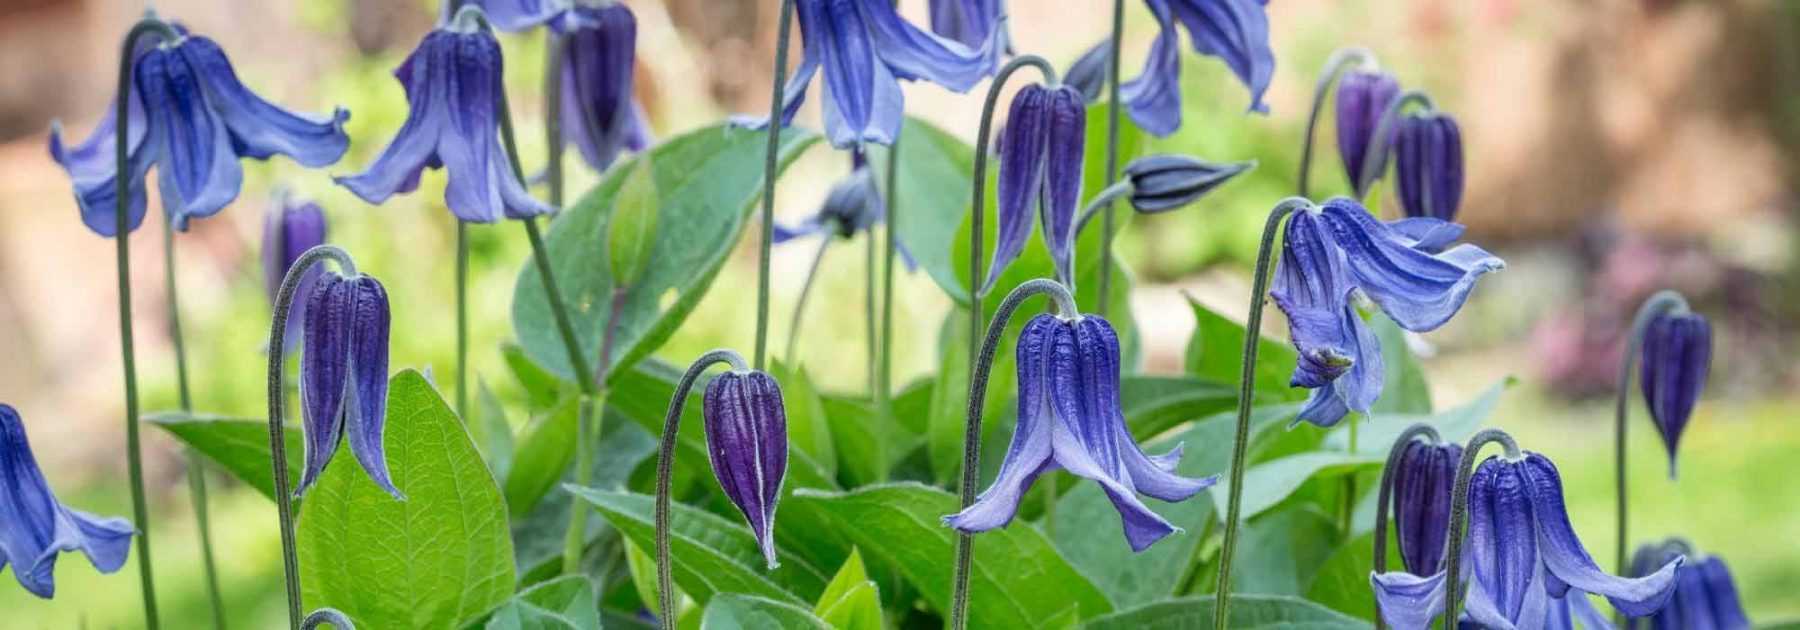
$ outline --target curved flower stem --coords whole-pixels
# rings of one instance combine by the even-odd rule
[[[789,367],[797,365],[795,354],[806,304],[824,256],[831,243],[832,235],[826,234],[821,241],[805,277],[790,320],[789,337],[783,357]]]
[[[720,349],[707,352],[693,362],[677,383],[667,411],[661,437],[657,463],[656,496],[654,507],[655,539],[655,553],[659,591],[658,598],[657,619],[664,628],[673,628],[674,605],[670,543],[670,490],[674,456],[681,418],[687,398],[695,382],[704,371],[716,363],[726,363],[731,369],[740,371],[748,369],[743,357],[733,350]]]
[[[1435,428],[1424,423],[1415,423],[1404,430],[1393,443],[1383,468],[1378,488],[1377,502],[1374,525],[1373,571],[1376,575],[1387,571],[1387,532],[1394,470],[1407,446],[1416,438],[1423,438],[1429,443],[1438,443],[1442,439]],[[1375,621],[1376,630],[1385,629],[1385,622],[1378,612]]]
[[[1314,150],[1315,134],[1318,119],[1331,88],[1343,71],[1356,67],[1373,66],[1376,62],[1373,53],[1361,47],[1350,47],[1334,51],[1327,60],[1316,83],[1303,141],[1297,177],[1297,195],[1304,197],[1308,196],[1310,167]]]
[[[1662,290],[1653,295],[1642,304],[1636,313],[1628,333],[1626,349],[1621,359],[1615,407],[1615,441],[1616,531],[1616,553],[1618,574],[1625,575],[1628,569],[1627,514],[1627,464],[1626,459],[1628,419],[1628,399],[1633,366],[1640,349],[1644,332],[1652,320],[1659,316],[1672,312],[1679,313],[1688,311],[1689,305],[1681,294],[1672,290]]]
[[[1417,104],[1427,111],[1434,111],[1436,107],[1434,101],[1421,90],[1407,90],[1395,99],[1383,112],[1376,127],[1375,132],[1365,150],[1363,164],[1355,186],[1358,196],[1365,194],[1386,167],[1390,142],[1402,111],[1408,104]]]
[[[1256,261],[1248,318],[1245,329],[1245,341],[1238,399],[1238,409],[1231,462],[1227,511],[1220,554],[1213,628],[1227,628],[1231,567],[1237,540],[1251,409],[1255,391],[1254,374],[1262,316],[1269,279],[1270,263],[1276,240],[1287,217],[1295,211],[1303,211],[1313,205],[1309,200],[1299,197],[1290,197],[1278,203],[1270,212],[1263,231]]]
[[[1455,629],[1462,586],[1460,563],[1463,539],[1468,519],[1468,498],[1472,474],[1480,450],[1489,443],[1501,443],[1506,459],[1517,460],[1522,456],[1516,443],[1509,434],[1499,429],[1486,429],[1473,436],[1464,449],[1462,459],[1458,466],[1453,492],[1451,518],[1445,556],[1445,611],[1443,619],[1443,630]]]
[[[787,71],[788,48],[790,43],[795,0],[782,0],[778,20],[778,27],[771,93],[771,104],[767,135],[759,242],[757,316],[754,352],[754,366],[759,370],[765,368],[770,286],[770,263],[773,234],[773,222],[775,186],[779,163],[780,133],[785,121],[782,117]]]
[[[115,240],[119,306],[119,317],[126,413],[125,422],[128,466],[134,523],[138,531],[138,563],[146,627],[153,630],[160,626],[155,594],[148,511],[143,479],[141,449],[139,437],[139,405],[136,378],[129,263],[129,244],[130,228],[128,214],[131,179],[128,168],[129,108],[133,71],[133,54],[138,38],[148,35],[168,42],[180,37],[172,27],[148,14],[133,26],[124,38],[121,47],[115,106]]]
[[[336,609],[327,607],[318,609],[307,615],[301,624],[300,630],[312,630],[324,624],[329,624],[337,630],[355,630],[356,626],[345,614]]]
[[[1028,298],[1041,294],[1051,297],[1061,317],[1080,317],[1073,295],[1062,285],[1052,280],[1040,278],[1028,281],[1018,286],[1003,299],[987,329],[978,352],[972,357],[975,361],[969,393],[960,484],[960,509],[966,509],[975,502],[979,471],[981,424],[987,384],[995,353],[1012,315]],[[966,612],[968,603],[969,573],[972,560],[973,534],[959,531],[956,548],[951,617],[951,629],[964,630],[967,626]]]
[[[278,510],[290,628],[297,629],[302,625],[300,586],[292,509],[297,501],[290,495],[284,423],[285,405],[285,345],[283,341],[293,301],[302,277],[311,266],[325,259],[333,260],[347,277],[357,275],[354,261],[345,251],[333,245],[323,244],[309,249],[297,258],[284,277],[275,297],[269,340],[267,379],[268,425],[275,500]]]
[[[1105,182],[1110,190],[1118,178],[1118,148],[1121,124],[1121,63],[1120,59],[1123,33],[1123,0],[1113,0],[1108,80],[1109,100]],[[1109,202],[1104,205],[1102,244],[1099,277],[1097,313],[1102,317],[1108,315],[1112,269],[1112,243],[1115,233],[1115,216],[1113,204]]]
[[[211,534],[208,496],[203,459],[192,448],[184,449],[185,475],[198,530],[203,573],[215,629],[223,630],[226,626],[223,600],[216,573]],[[169,330],[175,354],[179,407],[184,414],[192,414],[193,407],[189,384],[184,339],[181,325],[173,224],[164,220],[164,273]]]
[[[1079,235],[1094,217],[1100,214],[1103,209],[1110,208],[1113,202],[1122,197],[1127,197],[1135,193],[1135,188],[1130,180],[1126,179],[1114,183],[1098,192],[1081,211],[1078,216],[1074,234]]]

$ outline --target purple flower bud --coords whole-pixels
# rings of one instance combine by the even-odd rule
[[[652,142],[643,115],[633,97],[633,87],[637,25],[633,12],[622,3],[598,8],[580,6],[566,12],[564,18],[553,23],[564,38],[561,67],[562,133],[566,140],[574,144],[591,167],[603,171],[625,150],[640,151]]]
[[[1247,162],[1219,164],[1184,155],[1162,154],[1139,158],[1126,165],[1124,173],[1132,184],[1131,204],[1140,213],[1159,213],[1179,208],[1198,200],[1234,177],[1251,169],[1255,163]]]
[[[64,506],[54,496],[33,455],[21,417],[12,406],[0,402],[0,570],[10,565],[14,576],[27,591],[41,598],[50,599],[54,594],[54,568],[59,552],[81,550],[100,573],[116,572],[126,561],[134,528],[125,519],[100,517]]]
[[[326,271],[308,294],[303,332],[303,352],[300,377],[304,417],[305,466],[294,496],[303,496],[335,455],[340,436],[346,434],[353,454],[372,481],[396,498],[404,501],[404,496],[392,483],[385,460],[383,441],[387,402],[390,311],[386,291],[376,279],[361,274],[348,278]]]
[[[1749,630],[1752,626],[1744,610],[1734,581],[1724,561],[1716,556],[1709,556],[1685,567],[1679,574],[1675,594],[1664,608],[1650,617],[1651,630]],[[1633,575],[1646,575],[1653,572],[1660,566],[1691,552],[1685,543],[1674,540],[1642,547],[1635,553],[1632,565]]]
[[[1679,441],[1702,391],[1709,372],[1712,340],[1710,325],[1705,317],[1696,312],[1659,315],[1649,323],[1644,332],[1640,370],[1641,385],[1645,401],[1670,458],[1670,477],[1674,478],[1676,471],[1675,459]]]
[[[1463,153],[1458,126],[1452,117],[1438,112],[1422,115],[1408,115],[1401,118],[1395,138],[1395,168],[1401,205],[1409,217],[1430,217],[1453,222],[1457,213],[1464,187]]]
[[[1393,473],[1393,497],[1399,549],[1406,571],[1416,575],[1428,575],[1442,570],[1456,471],[1462,456],[1462,448],[1454,443],[1429,444],[1415,439],[1405,447]]]
[[[982,292],[990,291],[1007,265],[1020,255],[1032,230],[1034,208],[1043,223],[1044,237],[1060,279],[1068,285],[1073,276],[1074,224],[1082,190],[1086,116],[1085,102],[1080,93],[1068,85],[1050,89],[1035,84],[1022,89],[1013,99],[1006,127],[1002,130],[998,153],[1000,162],[997,207],[999,225],[996,247]]]
[[[262,262],[266,288],[271,302],[275,300],[281,283],[296,260],[306,251],[325,242],[327,231],[327,221],[320,207],[311,201],[296,201],[284,193],[276,197],[265,212],[262,246]],[[287,322],[284,345],[289,349],[297,339],[304,317],[306,301],[294,305]],[[296,290],[296,296],[310,296],[310,287],[316,282],[321,271],[316,267],[305,272]]]
[[[1063,74],[1063,82],[1079,91],[1089,104],[1100,100],[1110,68],[1111,50],[1111,39],[1105,38],[1077,58]]]
[[[761,371],[732,371],[717,377],[708,385],[703,398],[703,411],[709,454],[715,475],[727,496],[741,511],[758,542],[769,569],[778,567],[773,531],[775,514],[787,468],[788,450],[786,416],[779,386],[773,378]]]
[[[1399,83],[1392,75],[1377,71],[1349,70],[1338,80],[1336,96],[1336,129],[1339,154],[1356,197],[1363,198],[1374,181],[1379,179],[1386,170],[1386,151],[1382,151],[1378,157],[1383,163],[1371,165],[1373,172],[1368,181],[1364,181],[1364,161],[1383,114],[1400,93]],[[1391,142],[1392,136],[1382,142]]]

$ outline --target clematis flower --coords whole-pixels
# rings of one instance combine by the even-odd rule
[[[1034,208],[1042,224],[1045,243],[1049,249],[1059,278],[1067,287],[1073,278],[1074,227],[1082,190],[1085,137],[1085,100],[1077,90],[1067,85],[1051,88],[1034,84],[1024,87],[1013,99],[1006,127],[1002,130],[998,152],[1000,165],[997,193],[998,230],[997,243],[982,292],[990,291],[1005,268],[1022,252],[1033,226]]]
[[[1395,167],[1401,205],[1408,217],[1431,217],[1447,221],[1454,220],[1461,200],[1464,182],[1463,155],[1459,129],[1454,119],[1446,114],[1433,112],[1425,114],[1410,114],[1401,118],[1393,141],[1396,148]]]
[[[1357,198],[1366,197],[1369,187],[1385,173],[1387,152],[1383,151],[1377,157],[1383,162],[1372,166],[1370,180],[1364,181],[1365,158],[1384,113],[1400,94],[1399,82],[1392,75],[1384,72],[1353,69],[1344,73],[1338,82],[1335,99],[1337,144],[1347,177]],[[1391,144],[1393,135],[1383,141]],[[1447,220],[1451,217],[1438,217]]]
[[[1564,501],[1561,478],[1554,464],[1540,454],[1528,452],[1516,462],[1492,456],[1480,465],[1470,480],[1468,540],[1459,571],[1468,588],[1462,620],[1487,628],[1571,628],[1577,618],[1585,628],[1611,627],[1588,600],[1588,593],[1603,595],[1625,617],[1642,617],[1662,609],[1675,591],[1683,557],[1673,558],[1643,578],[1615,577],[1600,570],[1572,529]],[[1423,629],[1444,610],[1444,570],[1425,577],[1395,571],[1370,577],[1383,619],[1398,630]]]
[[[265,212],[261,255],[267,293],[272,304],[288,271],[304,252],[325,242],[328,224],[322,210],[315,202],[297,201],[285,192],[277,195]],[[284,346],[290,348],[298,338],[305,311],[305,300],[295,305],[288,320]],[[317,281],[320,270],[314,267],[305,272],[296,291],[296,295],[311,295],[310,289]]]
[[[1290,338],[1300,357],[1290,385],[1314,390],[1295,420],[1332,427],[1351,411],[1366,412],[1382,392],[1383,372],[1378,342],[1354,307],[1353,294],[1366,296],[1401,328],[1419,333],[1434,330],[1456,314],[1481,275],[1504,268],[1504,262],[1472,244],[1463,244],[1438,252],[1461,235],[1461,227],[1433,219],[1412,219],[1390,222],[1378,221],[1354,200],[1340,197],[1294,215],[1289,221],[1271,296],[1290,321]]]
[[[1733,579],[1724,561],[1716,556],[1709,556],[1680,570],[1675,593],[1667,606],[1650,617],[1650,627],[1654,630],[1748,630],[1752,626],[1744,610]],[[1649,575],[1661,566],[1689,552],[1686,544],[1677,541],[1642,546],[1635,554],[1632,565],[1633,575]]]
[[[1196,201],[1238,175],[1248,171],[1255,166],[1255,162],[1214,163],[1190,156],[1175,154],[1157,154],[1136,159],[1126,165],[1123,172],[1132,185],[1131,204],[1136,211],[1147,214],[1161,213],[1185,206]]]
[[[304,412],[305,466],[294,496],[303,496],[330,462],[343,435],[347,435],[351,451],[371,480],[398,500],[405,496],[393,485],[385,459],[383,443],[387,401],[390,312],[386,291],[377,279],[359,274],[348,278],[324,271],[307,298],[301,366],[301,392]]]
[[[506,32],[518,32],[527,31],[553,21],[564,12],[573,8],[574,0],[459,0],[446,0],[440,3],[439,24],[448,24],[455,19],[454,11],[466,6],[473,6],[481,8],[486,18],[496,29]]]
[[[999,35],[991,35],[976,49],[922,30],[902,19],[888,0],[795,0],[804,49],[802,61],[786,85],[781,125],[791,124],[813,76],[823,68],[825,133],[835,147],[846,148],[865,142],[891,144],[902,126],[903,100],[898,80],[927,80],[959,93],[967,91],[993,70],[994,50],[1002,46]],[[756,118],[740,118],[735,121],[742,126],[760,129],[769,120]]]
[[[238,196],[242,182],[241,158],[266,159],[280,153],[309,168],[334,164],[349,147],[343,125],[350,113],[339,107],[331,116],[311,116],[293,113],[263,100],[242,84],[222,50],[210,38],[188,35],[180,28],[178,40],[142,47],[133,62],[133,81],[127,109],[128,128],[126,174],[128,179],[127,224],[133,231],[142,222],[145,206],[144,178],[155,165],[163,206],[175,228],[185,230],[190,219],[214,215]],[[64,146],[60,125],[54,126],[48,143],[52,157],[70,175],[84,223],[100,236],[116,237],[116,116],[108,114],[87,139],[72,147]]]
[[[1711,328],[1706,318],[1698,313],[1685,312],[1660,315],[1650,322],[1644,332],[1640,377],[1644,398],[1670,458],[1670,477],[1674,478],[1676,472],[1675,459],[1679,442],[1703,388],[1709,371],[1711,352]]]
[[[1266,0],[1144,0],[1162,28],[1139,77],[1121,85],[1121,95],[1134,121],[1146,131],[1158,136],[1169,136],[1181,126],[1180,62],[1181,56],[1177,23],[1185,27],[1196,52],[1221,59],[1251,92],[1250,111],[1268,113],[1263,97],[1271,81],[1275,64],[1270,44]]]
[[[1111,38],[1106,38],[1086,51],[1073,62],[1063,74],[1063,82],[1081,92],[1087,103],[1097,102],[1100,98],[1110,70],[1111,48]]]
[[[1136,496],[1140,493],[1165,501],[1183,501],[1217,482],[1217,475],[1196,479],[1174,474],[1183,450],[1180,445],[1160,456],[1145,455],[1131,436],[1121,410],[1119,341],[1113,327],[1103,318],[1088,314],[1069,320],[1045,313],[1029,321],[1021,332],[1017,348],[1018,382],[1018,419],[1013,438],[995,481],[969,508],[944,518],[944,523],[962,532],[976,533],[1006,526],[1016,514],[1019,501],[1040,474],[1060,468],[1099,483],[1120,513],[1127,542],[1134,551],[1141,551],[1178,529],[1151,510]]]
[[[641,151],[651,144],[652,138],[642,110],[633,97],[635,54],[637,23],[632,11],[621,2],[601,7],[576,6],[550,25],[563,36],[561,68],[561,130],[565,140],[576,146],[588,165],[603,172],[624,150]]]
[[[731,371],[716,378],[708,385],[703,398],[703,413],[709,453],[715,476],[729,499],[740,510],[757,540],[769,569],[778,567],[773,531],[775,514],[787,468],[788,446],[785,410],[778,382],[762,371]]]
[[[1009,52],[1010,40],[1004,22],[1003,0],[931,0],[928,6],[932,31],[938,35],[959,43],[972,50],[983,50],[985,44],[990,37],[996,38],[994,45],[986,47],[990,55],[988,74],[997,70],[1002,56]]]
[[[1415,440],[1409,443],[1402,452],[1393,476],[1395,519],[1399,549],[1406,571],[1415,575],[1426,575],[1441,571],[1448,532],[1455,477],[1462,455],[1462,447],[1453,443],[1433,444]]]
[[[0,571],[10,564],[15,578],[30,593],[44,599],[52,598],[55,590],[54,567],[60,552],[80,550],[99,572],[109,574],[118,570],[126,561],[135,528],[122,518],[105,518],[66,507],[54,496],[32,453],[21,416],[12,406],[0,402]]]
[[[408,120],[365,172],[333,179],[370,204],[381,204],[394,194],[415,191],[424,168],[445,168],[449,174],[444,199],[451,212],[462,221],[491,224],[503,217],[520,219],[548,213],[552,209],[533,198],[512,172],[508,156],[500,143],[497,105],[502,89],[503,60],[498,40],[473,19],[461,17],[428,33],[417,48],[395,71],[395,77],[404,86],[409,106]]]

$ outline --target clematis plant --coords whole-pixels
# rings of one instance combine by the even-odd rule
[[[1180,79],[1181,56],[1178,25],[1186,29],[1195,52],[1221,59],[1251,92],[1250,110],[1265,114],[1269,110],[1262,97],[1271,83],[1275,66],[1265,0],[1144,0],[1161,28],[1139,77],[1121,84],[1121,96],[1133,120],[1143,129],[1157,136],[1168,136],[1180,127],[1182,121]]]
[[[714,473],[727,497],[744,516],[759,545],[768,568],[778,567],[773,533],[775,513],[787,467],[788,444],[785,412],[780,387],[772,377],[760,371],[734,370],[715,378],[707,387],[703,398],[705,427],[709,453]]]
[[[1710,366],[1712,339],[1711,328],[1705,316],[1690,311],[1665,313],[1652,318],[1642,334],[1643,356],[1640,365],[1640,383],[1644,400],[1669,457],[1669,475],[1675,477],[1677,447],[1705,384]]]
[[[1745,612],[1734,580],[1725,562],[1717,555],[1710,555],[1684,566],[1680,572],[1675,592],[1666,607],[1649,617],[1649,627],[1653,630],[1747,630],[1753,626]],[[1631,574],[1635,576],[1651,575],[1660,567],[1678,558],[1695,556],[1691,543],[1678,539],[1641,546],[1634,555]]]
[[[1404,115],[1391,141],[1394,145],[1396,179],[1402,208],[1408,217],[1431,217],[1447,221],[1454,220],[1460,205],[1464,182],[1463,152],[1459,127],[1452,116],[1436,111]]]
[[[304,314],[301,377],[305,435],[305,466],[294,496],[302,496],[316,481],[336,452],[341,436],[346,436],[353,454],[373,482],[395,498],[403,500],[405,496],[392,484],[383,449],[388,384],[387,375],[391,318],[386,291],[379,281],[366,275],[352,273],[347,277],[326,270],[308,290]]]
[[[1335,99],[1336,127],[1336,140],[1341,160],[1355,196],[1360,199],[1366,196],[1368,190],[1387,168],[1385,163],[1365,167],[1365,160],[1372,155],[1385,162],[1387,154],[1383,152],[1371,152],[1369,147],[1377,141],[1375,137],[1382,115],[1400,95],[1400,87],[1397,79],[1390,74],[1379,70],[1352,69],[1344,72],[1338,80]],[[1391,132],[1388,137],[1380,140],[1383,144],[1393,141]]]
[[[265,285],[271,304],[276,298],[282,281],[289,270],[304,252],[325,242],[328,224],[322,209],[314,202],[294,199],[290,194],[283,192],[275,196],[265,212],[261,255]],[[284,339],[284,345],[291,349],[300,334],[300,322],[304,321],[305,301],[296,307],[295,316],[290,319]],[[306,271],[300,290],[301,295],[309,295],[311,286],[316,283],[320,271],[314,269]]]
[[[1019,91],[1011,103],[1007,126],[1002,131],[998,153],[1000,163],[998,189],[998,239],[982,292],[990,292],[1003,270],[1022,252],[1037,216],[1059,280],[1066,286],[1072,286],[1075,222],[1082,189],[1085,137],[1085,101],[1079,92],[1066,85],[1051,87],[1031,83]]]
[[[0,570],[10,565],[14,576],[22,587],[37,597],[49,599],[55,595],[54,568],[60,552],[80,550],[100,573],[110,574],[117,571],[126,561],[135,529],[125,519],[102,517],[67,507],[56,498],[39,468],[29,443],[22,417],[12,405],[0,403]]]

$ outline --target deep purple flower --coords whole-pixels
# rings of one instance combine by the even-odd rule
[[[304,252],[325,242],[327,231],[327,222],[321,207],[310,201],[297,201],[284,192],[275,197],[265,213],[261,255],[267,293],[272,304],[288,271]],[[284,345],[289,349],[297,341],[305,311],[305,300],[294,305],[287,323]],[[317,267],[305,271],[294,295],[302,296],[311,295],[310,289],[317,281],[320,271]]]
[[[577,147],[586,162],[596,170],[604,171],[623,150],[640,151],[652,144],[651,135],[643,113],[633,97],[637,19],[625,4],[612,4],[601,8],[576,7],[552,24],[563,36],[561,69],[562,123],[561,128],[564,139]]]
[[[1338,82],[1335,99],[1337,144],[1342,162],[1355,196],[1360,199],[1366,195],[1370,186],[1385,173],[1387,151],[1382,151],[1377,157],[1382,163],[1373,165],[1368,182],[1364,180],[1365,158],[1376,133],[1380,120],[1393,101],[1399,97],[1400,87],[1396,78],[1385,72],[1353,69],[1343,74]],[[1391,143],[1393,135],[1383,141]]]
[[[1290,384],[1315,390],[1295,420],[1332,427],[1351,411],[1366,412],[1382,392],[1383,374],[1379,343],[1354,307],[1351,293],[1360,291],[1402,328],[1417,332],[1432,331],[1450,319],[1461,307],[1480,276],[1505,267],[1503,261],[1468,243],[1437,253],[1462,233],[1458,226],[1433,219],[1410,219],[1392,222],[1378,221],[1355,200],[1340,197],[1294,215],[1289,221],[1271,296],[1289,319],[1291,340],[1300,357]]]
[[[134,529],[128,521],[118,518],[105,518],[66,507],[56,499],[35,460],[21,417],[12,406],[0,402],[0,571],[11,565],[14,576],[27,591],[47,600],[54,595],[54,567],[60,552],[81,550],[100,573],[114,573],[126,562]]]
[[[991,290],[1004,270],[1022,251],[1033,228],[1033,214],[1041,218],[1044,238],[1060,280],[1068,287],[1073,279],[1074,224],[1081,197],[1085,140],[1085,100],[1077,90],[1065,85],[1051,89],[1032,83],[1016,94],[998,147],[999,177],[997,190],[998,234],[994,253],[981,293]]]
[[[1704,316],[1693,312],[1662,314],[1650,321],[1644,332],[1640,370],[1641,385],[1645,401],[1670,458],[1670,477],[1674,478],[1676,471],[1675,459],[1679,442],[1707,379],[1710,365],[1712,338],[1710,324]]]
[[[1433,112],[1425,114],[1409,114],[1401,118],[1394,140],[1396,175],[1401,206],[1409,217],[1431,217],[1446,221],[1454,221],[1462,197],[1464,182],[1463,153],[1459,129],[1454,119],[1447,114]]]
[[[183,35],[174,41],[143,47],[133,63],[133,84],[128,99],[127,175],[129,179],[128,228],[134,230],[142,222],[145,206],[144,178],[152,165],[157,167],[163,206],[175,228],[185,230],[189,219],[214,215],[238,196],[242,184],[241,158],[266,159],[280,153],[309,168],[334,164],[349,146],[343,125],[350,113],[339,107],[330,117],[296,114],[263,100],[242,84],[222,50],[208,37]],[[116,235],[115,145],[117,120],[110,110],[89,137],[73,147],[64,147],[59,126],[53,128],[49,143],[51,155],[70,175],[84,223],[96,233],[109,238]]]
[[[497,105],[502,90],[503,58],[496,37],[470,19],[460,19],[428,33],[415,51],[394,72],[404,87],[409,105],[408,119],[378,158],[361,174],[334,178],[368,203],[379,204],[395,194],[415,191],[424,168],[445,168],[449,174],[444,198],[451,212],[462,221],[488,224],[505,218],[525,218],[548,213],[552,209],[532,197],[515,175],[500,141]]]
[[[1273,53],[1269,43],[1269,28],[1265,0],[1145,0],[1161,26],[1140,76],[1121,85],[1121,95],[1133,119],[1143,129],[1157,136],[1168,136],[1181,126],[1180,59],[1178,23],[1186,28],[1196,53],[1220,58],[1252,92],[1250,110],[1266,114],[1268,109],[1262,98],[1271,81],[1275,65]]]
[[[1254,162],[1214,163],[1190,156],[1174,154],[1157,154],[1136,159],[1126,165],[1123,172],[1132,185],[1131,204],[1137,212],[1150,214],[1165,212],[1185,206],[1196,201],[1238,175],[1254,167]]]
[[[944,518],[946,524],[963,532],[976,533],[1006,526],[1015,516],[1019,502],[1039,474],[1059,468],[1099,483],[1120,513],[1126,539],[1134,551],[1141,551],[1177,529],[1140,501],[1138,493],[1165,501],[1183,501],[1217,482],[1217,475],[1196,479],[1174,474],[1182,452],[1180,444],[1162,456],[1147,456],[1132,438],[1121,410],[1119,341],[1113,327],[1103,318],[1087,314],[1071,321],[1046,313],[1033,318],[1021,331],[1017,349],[1018,383],[1018,413],[1013,439],[994,483],[967,509]]]
[[[347,279],[333,272],[324,272],[307,297],[301,366],[301,390],[304,414],[305,466],[294,496],[299,497],[316,481],[335,453],[342,435],[347,435],[351,451],[373,482],[398,500],[405,496],[393,485],[385,459],[383,443],[387,401],[390,312],[387,294],[380,282],[361,273]]]
[[[1448,532],[1455,475],[1462,456],[1462,448],[1454,443],[1433,444],[1415,440],[1409,443],[1402,452],[1393,476],[1395,522],[1400,554],[1407,572],[1417,575],[1426,575],[1441,571]]]
[[[1716,556],[1710,556],[1686,566],[1679,574],[1675,593],[1667,606],[1650,617],[1651,630],[1749,630],[1752,626],[1743,608],[1734,580],[1722,559]],[[1688,553],[1685,544],[1673,540],[1659,544],[1645,545],[1636,552],[1632,565],[1633,575],[1649,575],[1660,566]]]
[[[1470,483],[1468,539],[1459,571],[1468,586],[1463,620],[1488,628],[1571,628],[1575,618],[1586,628],[1611,627],[1588,600],[1588,593],[1604,595],[1619,612],[1629,617],[1641,617],[1662,609],[1674,592],[1683,558],[1674,558],[1644,578],[1623,578],[1604,573],[1596,564],[1573,531],[1564,501],[1562,481],[1554,464],[1540,454],[1528,452],[1518,462],[1492,456],[1478,467]],[[1444,571],[1438,570],[1427,578],[1399,571],[1370,576],[1383,618],[1398,630],[1423,629],[1444,610]]]
[[[959,43],[972,50],[988,50],[990,57],[990,66],[986,71],[991,73],[999,67],[1001,57],[1009,51],[1010,41],[1004,22],[1003,0],[930,0],[929,5],[931,28],[935,34]],[[996,39],[993,45],[987,46],[987,40],[991,37]]]
[[[773,530],[776,510],[787,468],[788,446],[785,410],[778,382],[762,371],[732,371],[717,377],[708,385],[703,398],[703,413],[709,454],[715,475],[730,500],[742,513],[759,544],[768,568],[778,567]]]

